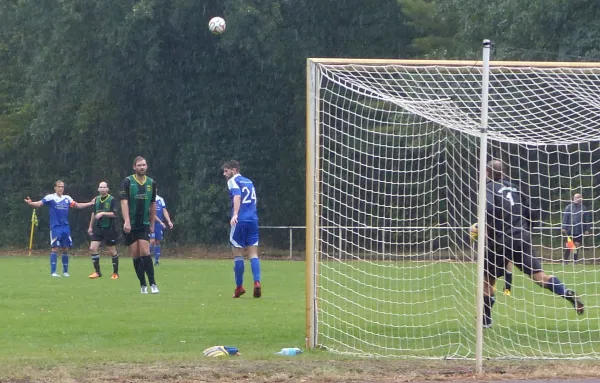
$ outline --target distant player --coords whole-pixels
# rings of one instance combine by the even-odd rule
[[[254,286],[253,297],[260,298],[262,294],[261,289],[261,270],[258,255],[259,231],[258,227],[257,202],[256,192],[252,181],[240,174],[240,164],[236,161],[228,161],[222,166],[223,174],[227,180],[227,184],[232,204],[232,216],[230,222],[231,227],[230,236],[230,240],[234,257],[234,273],[236,286],[233,297],[238,298],[246,292],[243,286],[244,266],[244,251],[248,255],[254,280]]]
[[[118,265],[119,259],[116,247],[117,239],[117,234],[115,225],[116,211],[117,211],[115,199],[109,193],[109,189],[106,182],[100,182],[98,189],[99,194],[95,199],[94,210],[91,215],[88,231],[91,239],[90,248],[90,253],[95,271],[88,278],[95,279],[102,276],[99,260],[99,245],[104,241],[107,251],[111,256],[113,268],[113,272],[111,279],[118,279]]]
[[[129,248],[129,253],[132,257],[135,271],[140,283],[142,294],[148,294],[146,275],[150,284],[151,294],[160,293],[155,281],[154,268],[149,247],[149,234],[153,232],[154,228],[156,208],[156,183],[151,178],[146,176],[147,164],[145,158],[137,156],[133,164],[134,174],[127,177],[122,181],[120,194],[121,200],[121,210],[124,222],[123,228],[125,245]]]
[[[564,249],[563,258],[564,261],[568,261],[572,251],[574,260],[576,263],[578,256],[578,249],[583,243],[584,234],[589,236],[592,224],[592,215],[591,213],[582,202],[583,196],[578,193],[573,195],[573,202],[568,205],[563,212],[562,227],[562,234],[570,237],[574,244],[574,248],[573,250],[567,247]]]
[[[54,189],[55,193],[46,195],[42,200],[33,202],[28,196],[24,201],[34,208],[38,208],[43,205],[47,205],[49,209],[50,229],[50,239],[51,245],[50,262],[51,276],[56,277],[61,277],[56,271],[57,267],[57,258],[58,248],[62,249],[63,276],[70,277],[68,270],[69,263],[68,248],[72,247],[72,242],[68,218],[69,209],[72,207],[80,209],[88,207],[94,204],[94,200],[84,203],[77,203],[69,196],[64,194],[64,182],[58,179],[54,184]]]
[[[158,266],[161,253],[161,242],[163,238],[163,230],[168,226],[170,230],[174,226],[170,217],[165,200],[161,197],[157,195],[156,198],[156,221],[154,227],[154,233],[149,234],[150,242],[150,253],[154,255],[154,265]]]
[[[517,188],[504,178],[504,171],[502,161],[494,160],[488,163],[487,172],[488,181],[486,186],[487,190],[486,223],[487,249],[485,263],[484,288],[484,312],[483,325],[486,329],[492,326],[491,310],[495,301],[494,290],[496,279],[504,275],[507,262],[512,262],[523,272],[529,276],[539,285],[568,300],[574,307],[579,315],[584,313],[584,305],[574,291],[567,289],[563,283],[555,276],[548,275],[544,272],[531,244],[531,235],[529,231],[531,213],[525,199]]]

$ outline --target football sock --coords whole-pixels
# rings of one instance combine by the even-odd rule
[[[574,261],[577,261],[578,259],[578,251],[576,248],[573,253],[573,257]]]
[[[552,276],[548,281],[548,282],[544,284],[544,288],[545,288],[562,297],[566,297],[565,296],[566,289],[563,283],[556,277]]]
[[[505,277],[505,290],[509,290],[509,292],[512,288],[513,274],[512,272],[506,272]]]
[[[95,272],[99,274],[100,274],[100,265],[99,261],[100,257],[99,254],[92,254],[91,256]]]
[[[159,245],[155,245],[154,247],[154,251],[155,263],[158,263],[161,253],[161,246]]]
[[[493,296],[484,296],[484,323],[489,323],[489,319],[491,319],[491,314],[492,306],[494,305],[495,301],[495,297]]]
[[[63,271],[64,273],[68,273],[69,259],[69,257],[67,253],[65,252],[63,252],[62,257]]]
[[[251,268],[254,279],[255,282],[261,280],[261,271],[259,258],[255,257],[250,259]]]
[[[234,259],[234,271],[236,287],[242,286],[243,284],[244,264],[244,258],[241,256],[236,256]]]
[[[50,260],[51,274],[52,274],[56,273],[57,265],[57,253],[53,251],[50,254]]]
[[[140,286],[147,286],[143,267],[141,257],[136,257],[138,258],[133,258],[133,263],[135,271],[139,281],[140,281]]]
[[[119,256],[118,252],[116,255],[112,256],[111,260],[112,260],[113,269],[113,273],[118,274]]]
[[[152,258],[149,254],[148,256],[142,256],[141,259],[143,264],[143,268],[148,277],[148,281],[150,285],[154,285],[156,284],[155,280],[154,269]]]

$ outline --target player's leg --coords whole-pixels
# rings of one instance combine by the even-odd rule
[[[483,309],[484,307],[483,328],[492,328],[492,309],[495,302],[495,286],[497,278],[503,275],[505,268],[505,264],[506,260],[503,252],[504,250],[502,246],[495,244],[490,244],[490,247],[486,250],[486,254],[484,262],[484,286],[483,288],[484,302]]]
[[[92,240],[90,243],[90,249],[89,247],[91,258],[93,263],[94,271],[93,273],[89,275],[89,279],[95,279],[101,277],[101,274],[99,258],[100,258],[99,253],[100,240],[99,240],[98,236],[93,233],[92,236]]]
[[[69,258],[68,251],[73,245],[69,227],[65,227],[62,232],[61,236],[62,256],[61,260],[63,265],[63,276],[68,277],[70,276],[69,271]]]
[[[239,221],[236,225],[231,227],[230,234],[230,241],[232,248],[232,253],[234,257],[234,277],[236,286],[233,297],[238,298],[246,292],[243,286],[243,280],[245,268],[244,261],[244,233],[243,226]]]
[[[108,253],[109,253],[111,257],[111,261],[113,268],[113,272],[110,279],[118,279],[119,277],[118,273],[119,267],[119,255],[116,247],[117,241],[117,233],[114,228],[106,229],[104,234],[106,249]]]
[[[484,305],[483,328],[492,328],[492,308],[495,302],[495,295],[494,297],[496,278],[486,273],[484,280],[484,293],[483,291],[484,299]]]
[[[509,296],[511,295],[512,284],[513,280],[513,263],[509,261],[510,262],[506,262],[506,269],[504,275],[505,282],[504,287],[504,295]]]
[[[154,233],[149,233],[148,237],[149,239],[149,244],[150,254],[154,254],[154,247],[156,243],[155,235],[156,233],[156,227]]]
[[[247,243],[246,251],[249,258],[254,281],[253,297],[260,298],[262,294],[261,277],[261,270],[260,261],[258,257],[259,231],[258,227],[258,223],[250,223],[247,225],[246,236],[246,245]]]
[[[155,255],[154,256],[154,264],[159,266],[159,262],[161,254],[161,241],[163,237],[163,232],[162,227],[159,223],[158,227],[155,227],[154,240],[154,244],[153,253],[151,249],[151,254]]]
[[[571,249],[567,246],[567,241],[565,241],[565,247],[563,251],[563,262],[566,263],[569,261],[571,253]]]
[[[156,285],[154,267],[151,256],[150,252],[149,235],[150,234],[148,225],[138,231],[137,242],[139,247],[140,255],[144,273],[148,276],[148,281],[150,285],[151,293],[155,294],[159,292],[158,288]]]
[[[55,230],[50,229],[50,243],[51,247],[50,258],[50,266],[51,276],[56,277],[61,277],[59,276],[61,275],[56,272],[57,266],[57,257],[59,246],[59,240],[56,236]]]
[[[134,269],[140,283],[141,291],[142,294],[148,294],[147,285],[144,270],[142,266],[142,263],[139,250],[139,246],[136,237],[136,233],[133,229],[128,233],[124,233],[124,242],[128,249],[129,254],[132,258]]]
[[[583,242],[583,236],[581,235],[577,235],[579,236],[574,236],[573,240],[575,247],[573,250],[573,261],[576,262],[578,261],[579,254],[579,250]]]

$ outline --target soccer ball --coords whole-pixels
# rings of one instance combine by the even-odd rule
[[[224,19],[220,17],[213,17],[209,22],[209,30],[214,34],[220,34],[224,32],[226,28],[226,24]]]

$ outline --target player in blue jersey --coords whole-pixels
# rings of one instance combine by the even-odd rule
[[[253,183],[249,178],[245,177],[240,174],[240,164],[236,161],[228,161],[222,166],[223,174],[227,180],[227,184],[232,204],[232,216],[230,222],[231,228],[230,237],[234,258],[234,273],[236,286],[233,297],[238,298],[246,292],[243,286],[244,264],[244,252],[248,255],[254,280],[254,286],[253,297],[260,298],[262,294],[261,289],[261,270],[258,255],[259,231],[258,227],[257,202],[256,192]]]
[[[32,201],[28,196],[24,201],[35,209],[47,204],[49,209],[51,250],[50,257],[51,276],[56,277],[61,277],[56,271],[57,265],[57,255],[60,247],[62,250],[63,276],[69,277],[68,267],[69,263],[68,248],[72,247],[72,242],[68,218],[69,209],[73,207],[80,209],[89,207],[94,204],[95,199],[90,202],[82,203],[77,203],[69,196],[64,194],[64,182],[58,179],[54,184],[55,193],[46,195],[41,201]]]
[[[155,220],[154,233],[149,234],[150,242],[150,254],[154,254],[155,262],[153,263],[157,266],[159,265],[159,261],[161,254],[161,242],[163,238],[163,230],[168,226],[170,230],[174,227],[170,217],[165,200],[161,196],[156,195],[156,213]]]

